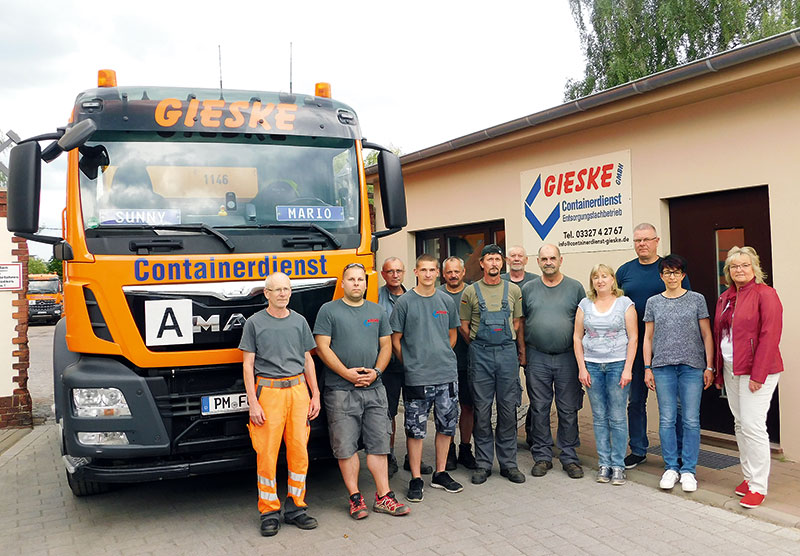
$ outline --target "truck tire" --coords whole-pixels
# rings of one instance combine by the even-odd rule
[[[77,479],[65,469],[68,484],[74,496],[80,497],[101,494],[111,491],[111,484]]]

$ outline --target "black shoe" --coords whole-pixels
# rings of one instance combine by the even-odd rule
[[[419,502],[423,501],[424,495],[423,491],[424,487],[424,481],[420,478],[412,478],[409,484],[407,495],[406,497],[408,501],[413,502]]]
[[[514,483],[525,483],[526,479],[525,475],[516,467],[511,468],[503,469],[502,468],[500,472],[501,476],[508,478],[508,480]]]
[[[451,442],[449,446],[447,458],[445,468],[446,471],[451,471],[457,469],[457,460],[455,444]]]
[[[423,461],[421,461],[420,466],[420,474],[433,474],[433,468],[431,465],[427,464]],[[409,461],[408,455],[406,455],[403,466],[404,471],[411,471]]]
[[[396,474],[399,468],[398,463],[394,454],[390,453],[388,456],[388,478],[392,478],[394,474]]]
[[[460,483],[456,481],[446,472],[438,472],[434,473],[431,482],[431,487],[442,489],[451,493],[457,493],[462,491],[463,487]]]
[[[540,461],[536,461],[531,470],[531,475],[535,477],[541,477],[545,476],[548,471],[553,468],[552,462],[548,460],[542,460]]]
[[[639,455],[632,453],[626,456],[624,460],[624,464],[626,469],[631,469],[636,467],[637,465],[646,461],[646,455]]]
[[[273,536],[277,534],[280,528],[280,522],[278,518],[271,515],[270,517],[262,517],[260,524],[260,534],[266,537]]]
[[[584,472],[582,468],[579,464],[575,463],[562,464],[563,470],[567,473],[570,478],[575,479],[579,479],[584,477]]]
[[[473,472],[471,479],[472,484],[482,484],[486,482],[488,478],[491,474],[491,470],[480,468],[476,468]]]
[[[474,470],[477,469],[477,463],[472,453],[472,448],[471,444],[463,443],[459,444],[457,463],[468,469]]]
[[[296,526],[301,529],[305,530],[309,530],[314,529],[318,526],[318,521],[314,518],[310,516],[305,512],[302,512],[291,518],[284,516],[284,522],[287,524],[291,524]]]

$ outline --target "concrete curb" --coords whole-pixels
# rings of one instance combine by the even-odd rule
[[[663,490],[659,488],[660,477],[644,471],[639,471],[635,469],[626,469],[627,480],[647,486],[664,493],[679,497],[713,507],[720,508],[745,517],[749,517],[785,527],[800,528],[800,518],[792,514],[764,506],[747,510],[739,504],[739,498],[734,495],[728,496],[698,487],[697,491],[690,493],[684,493],[678,485],[670,491]],[[596,459],[580,454],[581,463],[585,468],[597,470]]]
[[[36,441],[42,436],[48,433],[56,424],[33,427],[32,431],[22,437],[16,442],[0,454],[0,468],[2,468],[17,456],[21,452]]]

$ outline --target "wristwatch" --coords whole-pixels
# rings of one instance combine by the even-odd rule
[[[381,378],[383,373],[383,372],[380,368],[376,367],[374,369],[377,375],[376,380]]]

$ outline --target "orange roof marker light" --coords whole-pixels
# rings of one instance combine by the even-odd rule
[[[320,82],[321,83],[316,83],[315,88],[315,96],[320,97],[327,98],[331,98],[331,87],[330,83]]]
[[[115,70],[106,69],[102,69],[98,71],[98,86],[103,88],[108,87],[117,87],[117,81],[116,74]]]

